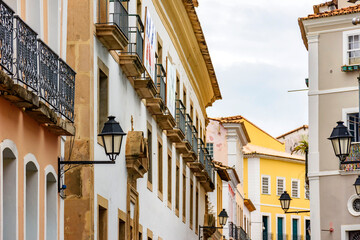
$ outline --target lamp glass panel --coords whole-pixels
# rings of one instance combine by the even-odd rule
[[[112,137],[112,135],[106,135],[102,137],[104,138],[103,139],[105,147],[106,154],[110,154],[113,153]]]
[[[360,185],[355,185],[356,194],[359,195],[360,195]]]
[[[220,217],[219,215],[219,223],[221,226],[225,225],[224,220],[225,222],[225,218],[224,217]]]
[[[348,155],[349,151],[349,146],[350,138],[340,138],[340,152],[341,150],[340,154],[343,154]]]
[[[123,135],[114,135],[114,152],[115,154],[119,154],[120,152],[121,144]]]
[[[332,144],[334,149],[335,154],[337,157],[340,153],[339,139],[337,138],[333,139],[331,139]]]
[[[283,210],[287,211],[289,208],[290,204],[290,200],[281,200],[280,203],[281,201],[281,206]]]

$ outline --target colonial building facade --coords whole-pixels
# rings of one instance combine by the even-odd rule
[[[242,148],[250,141],[243,124],[239,122],[232,122],[226,118],[211,118],[208,126],[207,127],[207,144],[211,154],[215,160],[215,165],[218,169],[218,173],[221,177],[221,181],[218,179],[217,185],[221,184],[222,188],[218,189],[213,193],[209,194],[215,206],[219,200],[216,200],[215,196],[221,191],[220,200],[224,209],[229,213],[229,219],[227,224],[223,231],[223,235],[228,239],[249,239],[252,231],[251,224],[251,212],[255,210],[255,208],[250,199],[245,197],[244,186],[246,179],[244,179],[244,161],[242,152]],[[222,175],[220,170],[226,171]],[[218,207],[218,211],[222,211]]]
[[[152,239],[196,239],[204,233],[199,231],[199,226],[215,224],[213,216],[209,216],[206,193],[214,190],[214,169],[205,144],[206,127],[208,120],[205,109],[221,96],[217,81],[195,8],[197,1],[177,1],[141,0],[119,1],[83,0],[85,1],[68,1],[68,17],[67,48],[70,64],[77,72],[75,103],[75,117],[76,134],[74,139],[68,139],[65,150],[65,158],[72,160],[107,160],[103,147],[97,136],[109,115],[113,115],[127,134],[122,143],[121,151],[114,164],[83,165],[66,169],[64,180],[67,186],[66,190],[62,190],[66,196],[65,205],[65,239]]]
[[[72,136],[76,133],[73,125],[74,117],[74,102],[75,72],[67,65],[66,44],[67,22],[67,12],[66,1],[29,1],[6,0],[0,2],[0,18],[1,26],[0,43],[0,136],[0,240],[35,239],[63,239],[63,217],[64,202],[58,192],[58,158],[62,156],[64,139],[60,136]]]
[[[357,164],[340,165],[334,153],[331,143],[328,139],[337,121],[343,121],[354,136],[351,155],[348,160],[359,160],[358,148],[359,136],[358,132],[359,126],[358,110],[359,98],[358,86],[359,52],[358,48],[360,32],[359,27],[352,24],[352,19],[359,16],[360,6],[357,1],[355,4],[344,0],[338,0],[314,6],[314,13],[299,19],[299,24],[304,44],[309,53],[309,171],[311,218],[311,238],[316,239],[356,239],[360,236],[359,211],[356,204],[359,200],[355,192],[353,185],[359,172]]]

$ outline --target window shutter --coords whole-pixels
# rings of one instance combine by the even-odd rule
[[[269,194],[269,178],[267,177],[262,177],[262,194]]]
[[[297,180],[293,180],[292,183],[292,197],[298,198],[299,196],[299,185]]]
[[[280,195],[284,192],[284,179],[277,179],[277,195],[281,196]]]

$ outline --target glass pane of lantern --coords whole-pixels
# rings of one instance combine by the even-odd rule
[[[113,152],[112,137],[112,135],[106,135],[102,137],[104,138],[103,139],[105,148],[106,154],[109,154]]]
[[[331,139],[332,144],[334,149],[335,155],[339,155],[340,154],[339,143],[339,139],[335,138],[337,139]]]
[[[115,154],[119,154],[120,153],[121,143],[123,135],[114,135],[114,152]]]
[[[349,145],[349,138],[340,138],[340,148],[341,154],[343,154],[347,155],[349,152],[348,143]]]
[[[355,188],[357,195],[360,195],[360,185],[355,185]]]

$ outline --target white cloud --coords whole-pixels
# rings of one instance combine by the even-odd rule
[[[271,134],[276,136],[291,129],[307,123],[307,92],[288,93],[287,90],[305,88],[304,80],[307,76],[307,52],[302,41],[297,19],[312,13],[312,6],[325,1],[319,0],[303,0],[299,1],[291,0],[255,0],[251,1],[231,0],[222,1],[214,0],[200,0],[197,10],[205,35],[223,97],[222,101],[215,102],[213,106],[208,109],[209,116],[216,116],[243,115]]]

